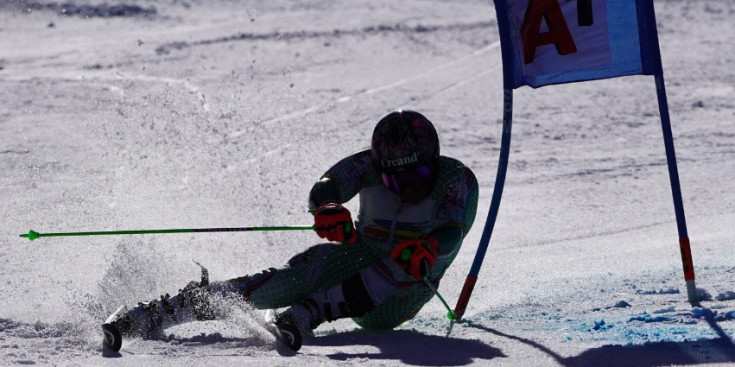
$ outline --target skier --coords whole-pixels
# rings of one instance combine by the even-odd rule
[[[302,334],[309,333],[322,323],[342,318],[352,318],[359,326],[369,329],[391,329],[412,318],[434,295],[426,281],[436,287],[456,255],[475,218],[478,195],[477,181],[472,171],[456,159],[440,156],[438,136],[431,122],[420,113],[413,111],[395,111],[382,118],[374,129],[371,147],[343,159],[330,168],[311,188],[308,204],[314,215],[316,233],[330,242],[318,244],[291,258],[284,267],[224,281],[209,283],[204,268],[201,282],[191,282],[175,296],[164,295],[159,299],[141,303],[131,310],[121,307],[103,323],[105,349],[115,351],[121,348],[121,335],[154,337],[167,327],[181,322],[214,319],[218,313],[212,302],[215,296],[243,299],[258,309],[289,308],[275,317],[273,330],[280,342],[294,350],[301,348]],[[350,212],[343,204],[359,194],[359,214],[354,222]]]

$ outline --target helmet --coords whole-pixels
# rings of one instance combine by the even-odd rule
[[[439,156],[439,142],[437,133],[432,123],[423,115],[414,111],[399,111],[390,113],[380,120],[374,130],[372,138],[371,151],[378,169],[381,173],[385,185],[392,191],[401,194],[402,189],[409,187],[416,189],[422,186],[430,186],[434,180],[437,160]]]
[[[393,173],[406,171],[421,165],[427,165],[434,166],[439,155],[439,142],[437,133],[432,123],[423,115],[414,111],[398,111],[390,113],[380,120],[373,131],[371,149],[380,171]]]

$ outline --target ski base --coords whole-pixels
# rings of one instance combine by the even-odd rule
[[[273,324],[273,333],[277,339],[279,352],[287,352],[289,351],[293,353],[297,352],[302,346],[303,339],[301,333],[295,325],[288,323],[284,324],[278,325]],[[283,348],[287,348],[287,350],[283,350]]]
[[[266,329],[275,336],[277,343],[276,348],[280,355],[293,355],[302,347],[303,337],[301,332],[293,323],[287,322],[278,322],[275,310],[268,310],[265,315]]]

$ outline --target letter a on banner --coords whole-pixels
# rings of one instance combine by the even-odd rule
[[[534,61],[536,49],[541,46],[546,45],[553,44],[560,55],[567,55],[577,52],[577,49],[561,10],[559,3],[555,0],[530,0],[525,14],[521,30],[524,47],[524,60],[525,64],[529,64]],[[546,21],[547,31],[541,34],[541,28],[542,20]]]

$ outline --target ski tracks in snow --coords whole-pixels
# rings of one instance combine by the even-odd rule
[[[65,73],[50,75],[18,76],[6,76],[1,79],[5,81],[22,82],[30,82],[38,80],[55,80],[61,82],[83,82],[85,86],[92,87],[98,87],[116,94],[119,97],[124,98],[126,95],[125,89],[110,82],[119,81],[134,81],[154,83],[159,83],[180,86],[196,97],[198,104],[203,111],[209,112],[210,108],[205,95],[198,86],[193,83],[188,79],[180,79],[140,74],[135,74],[128,72],[115,71],[107,73],[96,73],[92,75],[85,73],[69,72]]]
[[[393,90],[416,81],[427,79],[435,79],[438,75],[449,74],[454,70],[464,68],[476,68],[478,58],[488,53],[499,49],[500,41],[496,41],[474,52],[460,57],[417,73],[386,84],[380,85],[351,94],[343,95],[321,104],[283,114],[262,122],[264,124],[281,123],[291,120],[300,119],[314,112],[330,110],[335,106],[343,103],[356,102],[362,97]],[[420,99],[426,99],[473,81],[493,71],[501,65],[498,61],[490,65],[482,67],[468,76],[464,76],[457,80],[453,80],[449,83],[435,86],[428,92],[422,95]],[[230,134],[231,139],[246,134],[248,130],[243,129]],[[408,101],[400,101],[391,109],[397,109],[406,105]]]
[[[142,74],[132,74],[118,71],[113,74],[120,79],[137,81],[161,83],[183,86],[189,93],[195,95],[201,109],[206,112],[210,112],[210,107],[207,101],[205,94],[201,91],[199,87],[191,83],[189,79],[179,79],[146,75]]]

